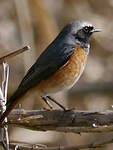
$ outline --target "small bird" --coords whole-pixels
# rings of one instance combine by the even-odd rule
[[[8,106],[7,107],[6,111],[2,114],[0,118],[0,122],[3,122],[5,117],[9,114],[14,107],[20,102],[25,95],[32,93],[36,91],[49,106],[51,107],[51,106],[48,101],[48,99],[54,102],[58,105],[64,110],[66,110],[65,107],[50,97],[51,93],[57,93],[57,92],[70,89],[79,79],[84,70],[89,52],[90,46],[90,39],[91,35],[95,32],[99,32],[102,30],[94,28],[92,24],[86,21],[82,20],[76,20],[67,24],[62,30],[56,38],[45,50],[39,57],[30,69],[29,69],[27,73],[21,82],[19,86],[12,96],[10,98],[6,106]]]

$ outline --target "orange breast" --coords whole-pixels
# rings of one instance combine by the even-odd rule
[[[78,47],[77,47],[74,53],[66,64],[63,66],[54,74],[46,80],[40,82],[37,87],[40,92],[43,93],[47,94],[51,93],[55,93],[65,89],[67,89],[71,87],[76,83],[83,71],[86,63],[86,57],[85,52],[82,48]]]

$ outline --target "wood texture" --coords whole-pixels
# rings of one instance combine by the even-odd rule
[[[57,110],[27,110],[27,111],[18,109],[20,110],[15,110],[9,115],[8,120],[8,124],[12,124],[13,125],[18,126],[29,129],[39,131],[46,131],[51,130],[63,132],[72,132],[76,133],[87,132],[108,132],[113,131],[113,111],[101,112],[80,111],[74,111],[76,112],[71,111],[63,112],[65,111]]]

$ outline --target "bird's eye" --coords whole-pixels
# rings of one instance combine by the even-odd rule
[[[84,32],[89,33],[92,29],[93,31],[93,27],[91,26],[86,26],[83,28]]]
[[[86,26],[82,29],[87,33],[89,32],[89,28]]]

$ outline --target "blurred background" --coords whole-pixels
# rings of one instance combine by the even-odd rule
[[[55,1],[51,0],[11,0],[13,1],[5,0],[0,0],[0,57],[5,52],[15,50],[27,45],[31,45],[31,50],[23,53],[9,60],[8,63],[10,66],[9,97],[13,93],[19,84],[21,80],[27,71],[41,53],[52,41],[57,35],[63,27],[66,24],[70,21],[78,19],[82,19],[87,20],[97,27],[102,28],[103,32],[93,35],[91,41],[91,48],[90,53],[85,71],[77,84],[67,93],[60,93],[56,95],[53,95],[53,97],[65,106],[69,108],[74,107],[78,110],[99,110],[97,111],[113,110],[112,106],[113,104],[113,38],[113,0],[101,0],[97,1],[93,0],[59,0]],[[19,141],[30,143],[36,143],[45,144],[49,146],[68,145],[73,145],[86,144],[90,142],[98,142],[113,137],[113,133],[97,134],[85,134],[78,135],[71,133],[45,132],[37,132],[19,128],[10,127],[10,140],[14,140]],[[43,107],[47,107],[42,100],[38,96],[38,92],[37,95],[33,95],[22,103],[22,108],[29,109],[39,109]],[[101,148],[107,150],[112,150],[113,143],[111,145]]]

